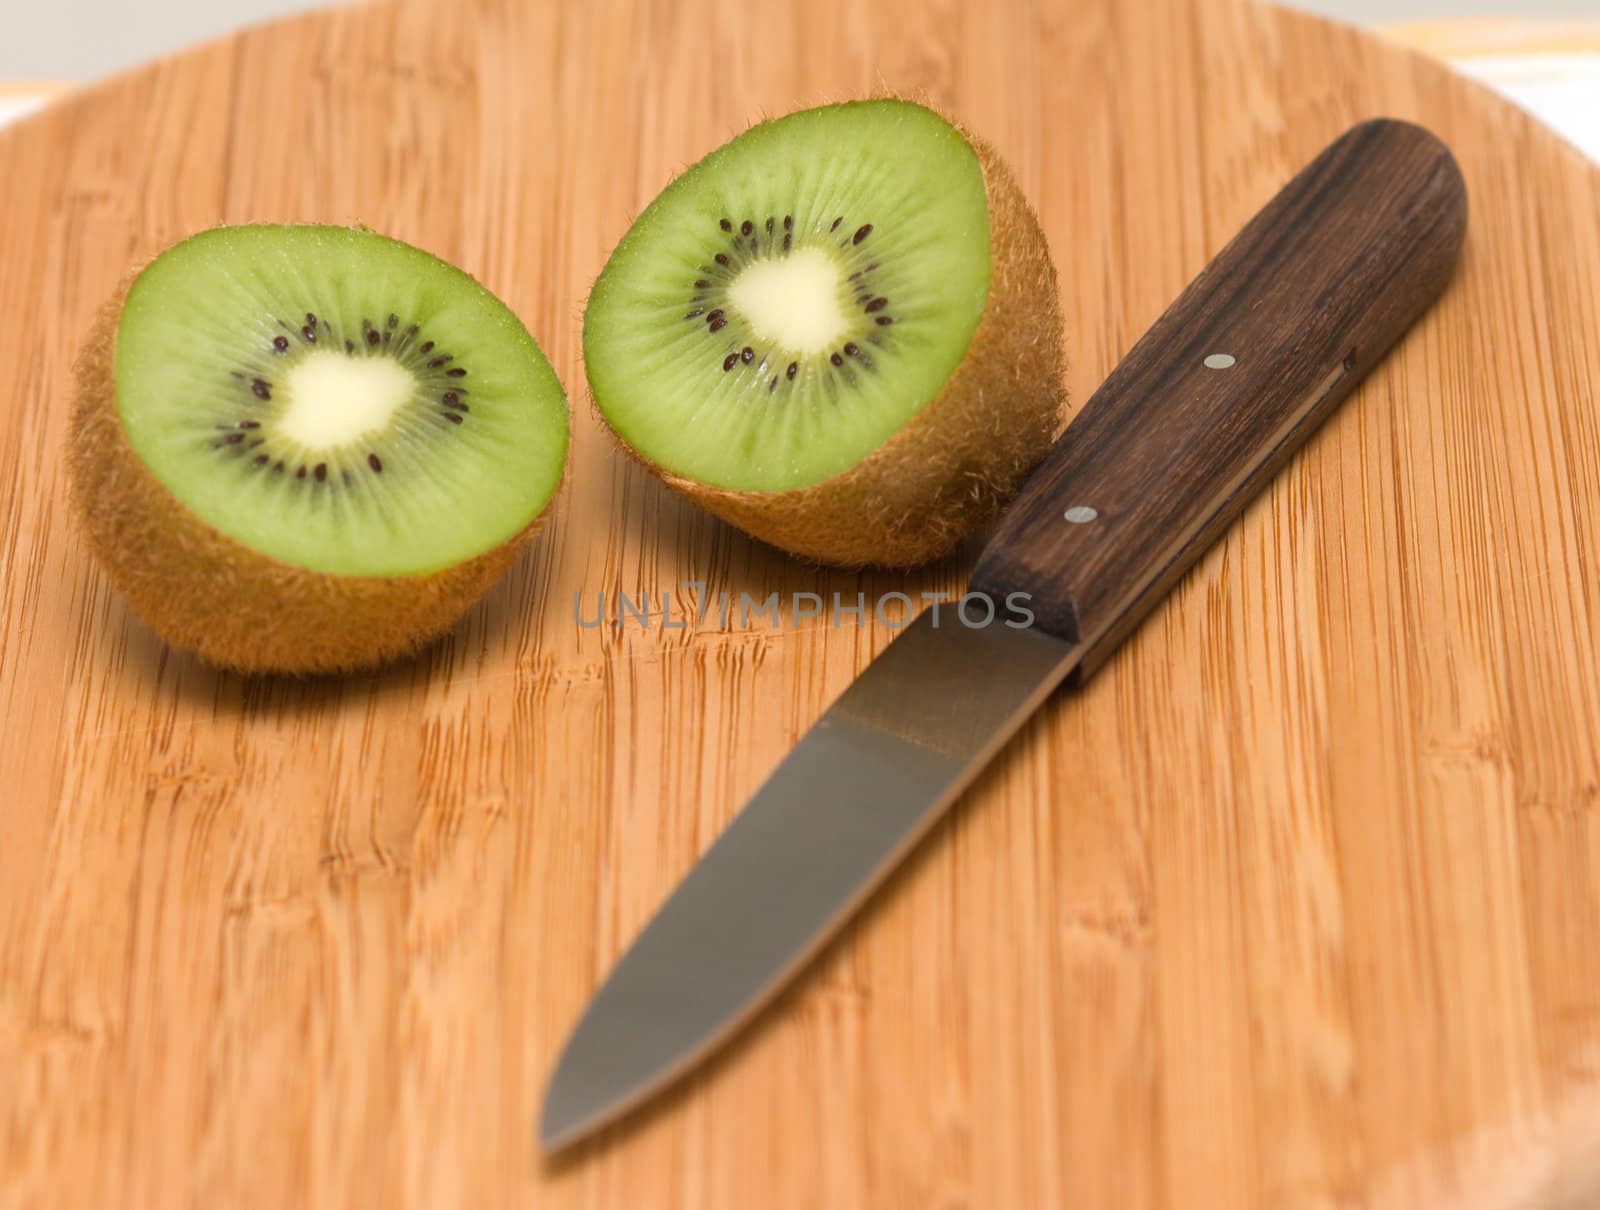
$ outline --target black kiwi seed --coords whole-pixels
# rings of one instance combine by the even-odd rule
[[[418,350],[419,354],[425,355],[431,352],[435,348],[435,343],[431,340],[423,343]]]
[[[786,378],[793,379],[796,375],[799,365],[795,362],[791,362],[788,366],[785,372]]]
[[[792,215],[786,215],[783,220],[783,226],[786,231],[792,230],[793,224],[793,220]]]
[[[269,455],[263,454],[258,454],[253,461],[253,465],[258,467],[266,465],[270,460]]]
[[[388,317],[386,323],[387,330],[393,331],[398,325],[398,316],[392,312]]]
[[[726,254],[718,252],[713,259],[721,266],[726,267],[730,264],[729,259]]]
[[[893,319],[887,315],[878,315],[875,321],[879,326],[888,326],[893,323]]]
[[[453,410],[439,413],[452,424],[460,425],[463,421],[462,416]]]
[[[739,362],[739,354],[733,353],[727,356],[723,362],[723,368],[725,372],[729,371]]]
[[[466,369],[461,367],[453,367],[447,371],[447,377],[457,378],[461,378],[467,375]]]
[[[852,241],[852,245],[858,245],[871,234],[873,228],[871,224],[865,224],[858,229],[854,234]]]
[[[314,467],[313,474],[318,482],[325,482],[327,477],[327,467],[326,463],[319,463]]]
[[[347,339],[344,343],[346,354],[353,354],[355,350],[355,346],[353,341]]]
[[[261,427],[260,422],[255,420],[246,420],[239,423],[237,427],[244,430],[257,429]]]
[[[705,310],[704,308],[693,308],[683,317],[686,319],[694,319],[704,314]]]
[[[366,333],[366,341],[369,346],[377,346],[380,342],[380,335],[377,330],[369,328]]]
[[[837,230],[844,220],[842,215],[835,218],[829,229],[831,232]]]
[[[754,358],[754,353],[751,347],[746,346],[742,350],[740,355],[742,360],[747,364],[751,363]]]
[[[305,479],[307,471],[305,465],[298,466],[296,477],[298,479]]]
[[[859,347],[852,342],[847,342],[844,346],[844,353],[848,356],[856,356],[859,352]]]
[[[313,313],[308,311],[305,316],[305,321],[306,325],[314,327],[317,325],[318,321],[317,316]]]
[[[841,366],[843,362],[843,357],[837,352],[835,352],[830,355],[830,363],[836,367]]]
[[[369,453],[367,459],[368,464],[374,473],[381,473],[383,468],[382,461],[376,453]]]
[[[317,339],[316,331],[314,327],[308,324],[302,328],[301,332],[304,339],[310,343],[316,343]]]
[[[725,326],[727,321],[719,315],[718,317],[710,320],[708,324],[708,330],[713,333]]]
[[[711,284],[708,280],[703,279],[697,279],[694,283],[694,287],[697,289],[709,289]]]
[[[254,378],[251,384],[252,393],[262,400],[270,400],[271,393],[269,384],[260,378]]]
[[[740,229],[742,235],[749,236],[754,232],[754,225],[749,219],[742,221]]]
[[[452,359],[450,355],[442,355],[442,356],[434,358],[428,362],[428,368],[435,369],[442,367]]]
[[[786,233],[783,240],[783,248],[786,252],[790,250],[792,246],[792,235],[787,233]]]
[[[288,348],[289,343],[287,339],[281,335],[274,338],[273,343],[274,350],[279,353],[285,352]]]
[[[722,218],[719,225],[724,232],[732,232],[732,222],[727,218]]]
[[[706,319],[708,324],[724,318],[724,310],[721,308],[714,308],[707,314]]]
[[[224,439],[225,444],[234,445],[241,443],[244,440],[245,434],[241,432],[237,432],[228,434]]]
[[[769,234],[773,233],[775,226],[775,221],[773,217],[768,217],[765,222],[765,229]]]
[[[286,467],[282,460],[278,460],[273,466],[272,469],[274,473],[282,473]]]
[[[869,313],[873,313],[881,310],[887,305],[888,301],[886,297],[878,297],[867,303],[864,309]]]
[[[775,389],[778,383],[778,378],[774,375],[769,384],[769,393],[772,393]]]

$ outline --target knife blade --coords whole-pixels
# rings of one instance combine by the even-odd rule
[[[562,1148],[619,1116],[682,1074],[738,1029],[806,964],[1055,688],[1093,672],[1444,289],[1460,257],[1466,226],[1466,187],[1449,149],[1420,126],[1374,118],[1347,131],[1291,180],[1208,265],[1120,362],[1029,478],[978,557],[967,591],[983,603],[975,626],[961,609],[926,610],[879,655],[810,729],[647,924],[592,999],[562,1052],[546,1095],[539,1132],[545,1150]]]

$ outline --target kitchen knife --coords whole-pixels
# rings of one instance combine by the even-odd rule
[[[1464,183],[1448,148],[1419,126],[1381,118],[1353,127],[1304,168],[1214,259],[1123,359],[1035,470],[983,549],[970,580],[968,606],[927,609],[886,648],[813,726],[664,904],[595,994],[560,1058],[544,1104],[540,1135],[545,1149],[560,1148],[619,1115],[689,1068],[737,1029],[807,962],[1055,688],[1094,671],[1445,287],[1459,258],[1468,211]]]

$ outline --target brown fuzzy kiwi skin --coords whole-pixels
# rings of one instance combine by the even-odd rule
[[[816,562],[844,566],[911,567],[940,557],[997,516],[1048,450],[1060,428],[1065,403],[1063,338],[1057,278],[1042,228],[1006,164],[991,147],[957,125],[977,153],[986,189],[991,243],[991,278],[985,307],[965,357],[936,396],[881,446],[841,474],[805,488],[776,492],[735,491],[702,484],[652,463],[612,430],[620,443],[672,489],[753,537]]]
[[[112,584],[149,628],[170,645],[192,650],[212,664],[243,673],[324,674],[368,669],[407,655],[446,632],[508,569],[521,547],[535,535],[549,508],[507,541],[461,564],[425,575],[390,577],[339,576],[288,565],[252,550],[224,535],[180,503],[143,463],[128,442],[118,416],[114,372],[116,334],[124,300],[137,272],[129,276],[99,313],[76,364],[76,390],[67,438],[71,505],[89,545]]]

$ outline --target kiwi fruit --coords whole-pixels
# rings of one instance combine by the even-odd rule
[[[323,226],[240,226],[205,231],[169,248],[129,279],[104,309],[79,361],[68,451],[73,511],[112,584],[157,635],[218,665],[246,672],[318,673],[369,667],[409,652],[448,629],[500,576],[535,530],[564,473],[569,437],[567,401],[551,366],[513,313],[468,275],[421,250],[366,230]]]
[[[939,556],[996,515],[1047,450],[1060,425],[1064,398],[1061,324],[1055,273],[1042,230],[1005,164],[992,150],[922,104],[896,97],[811,108],[756,125],[686,170],[648,206],[622,238],[593,287],[584,318],[583,353],[594,404],[624,446],[674,489],[759,539],[822,563],[910,566]]]

